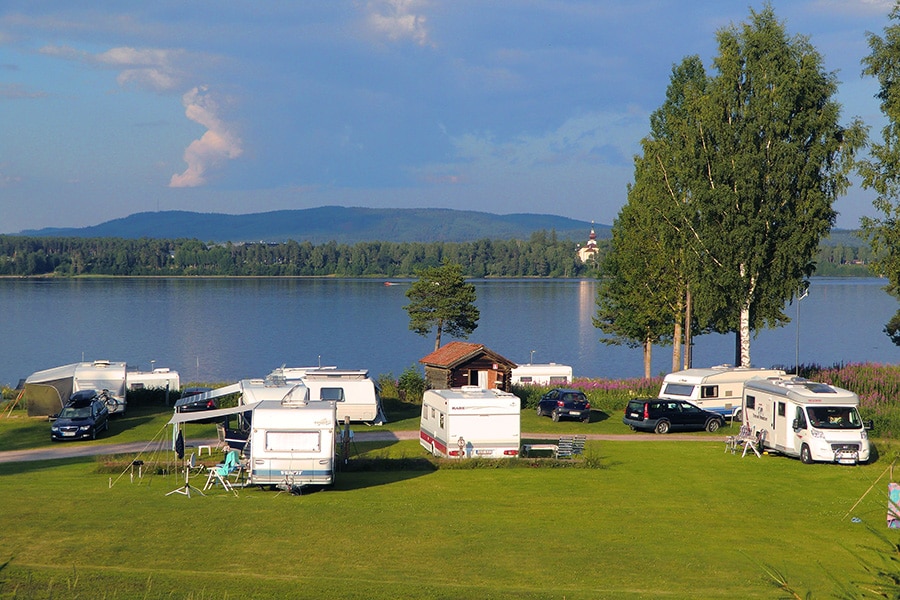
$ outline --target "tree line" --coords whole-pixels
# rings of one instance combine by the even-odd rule
[[[581,278],[596,276],[596,262],[582,263],[576,254],[577,242],[560,240],[553,231],[534,232],[527,241],[486,239],[470,242],[362,242],[350,245],[333,242],[317,245],[306,242],[289,241],[282,243],[207,243],[194,239],[148,239],[0,236],[0,276],[91,276],[330,276],[353,277],[414,277],[419,269],[439,266],[445,262],[461,264],[465,277],[506,277]],[[598,243],[602,254],[605,243]]]

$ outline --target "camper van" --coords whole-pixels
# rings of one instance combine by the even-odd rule
[[[369,377],[367,370],[350,370],[333,367],[309,367],[283,368],[272,371],[268,378],[274,381],[281,380],[288,384],[302,382],[309,390],[311,402],[323,401],[336,403],[338,416],[341,421],[347,418],[352,422],[382,424],[387,421],[383,413],[379,385]]]
[[[33,373],[25,380],[25,395],[29,416],[46,416],[59,413],[71,396],[77,391],[90,390],[107,391],[107,407],[111,416],[124,414],[126,409],[126,363],[99,360],[91,362],[82,362],[65,365]]]
[[[658,396],[663,399],[688,400],[701,408],[735,420],[741,420],[741,399],[744,382],[753,378],[785,377],[785,371],[778,369],[735,367],[728,365],[721,365],[708,368],[692,368],[672,373],[665,376]]]
[[[571,366],[554,363],[547,363],[543,364],[523,364],[511,370],[511,383],[522,385],[537,385],[550,386],[565,385],[571,383],[573,371]]]
[[[450,389],[427,390],[423,397],[420,427],[420,444],[434,456],[446,458],[506,458],[518,456],[520,447],[520,401],[518,397],[510,393],[494,389],[486,390],[473,385]]]
[[[128,371],[126,374],[126,385],[127,391],[146,389],[159,389],[175,391],[180,390],[180,378],[179,373],[168,368],[156,368],[151,371]]]
[[[793,457],[799,457],[803,463],[830,462],[845,464],[865,463],[869,460],[870,452],[867,429],[858,414],[859,398],[855,393],[841,388],[800,378],[752,379],[744,383],[743,402],[745,424],[765,448]]]

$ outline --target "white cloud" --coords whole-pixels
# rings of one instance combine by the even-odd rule
[[[426,25],[427,19],[421,12],[425,4],[420,0],[371,0],[367,6],[369,12],[368,21],[371,27],[377,32],[386,36],[393,41],[409,39],[422,46],[431,45]]]
[[[239,157],[242,153],[242,141],[230,131],[228,127],[218,116],[219,106],[205,87],[194,88],[185,94],[182,99],[187,117],[208,129],[202,137],[192,142],[184,152],[184,159],[188,166],[186,170],[180,174],[173,174],[168,187],[196,187],[205,183],[208,170],[222,161]]]
[[[186,51],[175,49],[169,49],[117,47],[98,54],[93,54],[65,46],[45,46],[39,51],[45,55],[82,62],[95,66],[120,70],[117,81],[122,86],[132,85],[157,92],[170,92],[182,88],[186,75],[178,65],[188,59]]]

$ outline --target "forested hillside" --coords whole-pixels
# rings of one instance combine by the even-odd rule
[[[576,257],[577,243],[559,239],[551,232],[537,232],[527,240],[484,240],[462,243],[440,242],[426,243],[364,242],[352,245],[333,242],[317,245],[305,242],[232,244],[211,244],[189,239],[180,240],[100,238],[36,238],[16,236],[0,236],[0,276],[77,276],[100,275],[123,276],[308,276],[379,277],[412,277],[419,268],[438,265],[445,259],[462,264],[466,277],[592,277],[598,275],[596,262],[585,264]],[[817,276],[871,276],[866,265],[872,257],[867,246],[821,245],[817,258]],[[599,258],[605,251],[608,240],[598,240]]]

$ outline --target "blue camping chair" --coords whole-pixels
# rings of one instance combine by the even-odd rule
[[[207,490],[217,483],[221,484],[225,490],[233,491],[232,485],[227,478],[231,473],[237,470],[240,466],[239,453],[235,450],[230,450],[226,453],[224,462],[208,468],[208,478],[204,490]]]

